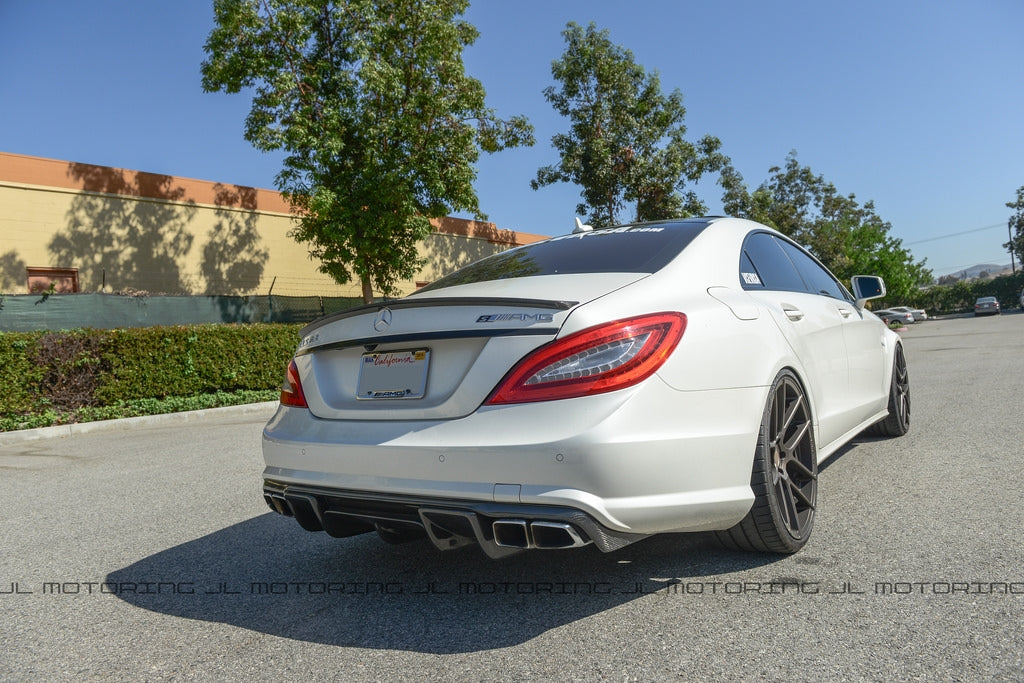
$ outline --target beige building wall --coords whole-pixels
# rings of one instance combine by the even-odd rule
[[[0,293],[28,293],[27,268],[77,269],[80,292],[147,292],[153,294],[272,294],[288,296],[361,296],[358,283],[342,286],[318,272],[305,247],[288,236],[294,220],[284,199],[275,191],[0,152]],[[403,295],[471,261],[543,237],[499,229],[492,223],[447,218],[435,221],[435,232],[418,246],[427,263],[415,278],[402,284]]]

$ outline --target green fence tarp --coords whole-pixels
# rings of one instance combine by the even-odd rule
[[[104,329],[214,323],[242,323],[265,322],[297,323],[308,322],[325,315],[361,304],[362,299],[342,297],[232,296],[132,296],[90,293],[92,294],[0,295],[0,332],[93,328]]]

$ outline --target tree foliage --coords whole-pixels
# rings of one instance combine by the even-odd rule
[[[203,90],[233,93],[252,89],[253,104],[245,123],[245,138],[261,151],[282,150],[287,153],[276,183],[300,216],[293,237],[308,244],[311,256],[321,261],[319,268],[340,283],[359,280],[365,301],[371,301],[374,289],[392,295],[399,280],[412,277],[420,264],[415,244],[430,232],[429,219],[464,209],[482,217],[473,185],[480,148],[488,152],[533,143],[533,129],[523,116],[502,120],[485,105],[484,87],[464,71],[461,52],[479,36],[475,28],[460,18],[469,0],[214,0],[215,26],[204,45],[207,56],[201,67]]]
[[[779,230],[807,248],[840,279],[847,282],[856,274],[880,275],[885,280],[890,300],[909,299],[917,288],[931,282],[931,273],[925,266],[925,261],[915,262],[900,240],[891,236],[891,224],[878,217],[872,201],[860,205],[853,194],[843,195],[821,175],[817,175],[808,167],[799,165],[795,153],[789,153],[784,167],[769,168],[770,177],[752,192],[748,191],[740,174],[728,163],[719,178],[724,190],[723,202],[726,213],[760,222]]]
[[[1010,241],[1002,245],[1016,255],[1018,261],[1024,269],[1024,185],[1016,190],[1016,201],[1006,203],[1007,207],[1015,210],[1015,212],[1009,219],[1008,224],[1010,232]]]
[[[657,72],[649,74],[635,62],[631,52],[611,42],[608,30],[598,30],[592,22],[585,28],[571,21],[563,32],[567,47],[561,58],[552,63],[552,74],[559,87],[546,87],[544,95],[558,113],[570,120],[570,131],[553,136],[552,143],[560,156],[559,164],[540,168],[531,186],[535,189],[559,182],[570,182],[581,186],[581,201],[576,210],[596,226],[614,225],[627,204],[635,204],[637,220],[652,220],[706,213],[707,208],[686,185],[719,168],[725,159],[719,154],[720,140],[708,135],[696,143],[687,142],[685,135],[683,98],[678,89],[664,96]]]
[[[972,311],[974,303],[981,296],[994,296],[998,299],[1003,310],[1019,307],[1019,296],[1024,286],[1024,272],[1019,270],[1016,274],[1000,275],[987,280],[976,279],[964,280],[953,278],[952,282],[939,278],[939,285],[919,290],[913,297],[899,303],[927,309],[931,313],[951,313]]]

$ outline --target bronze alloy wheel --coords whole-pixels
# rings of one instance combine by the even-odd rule
[[[802,544],[810,533],[816,502],[817,468],[811,421],[805,395],[795,378],[787,375],[782,377],[774,389],[772,401],[769,405],[770,422],[768,435],[769,469],[772,500],[776,505],[783,526],[793,540]]]
[[[783,370],[772,385],[764,412],[752,469],[751,486],[756,498],[748,515],[736,526],[718,534],[719,539],[728,546],[738,549],[768,552],[794,553],[806,543],[812,530],[817,496],[817,456],[810,410],[806,395],[796,376],[788,370]]]
[[[867,432],[871,434],[888,437],[896,437],[904,435],[909,431],[911,414],[910,390],[909,373],[902,345],[898,344],[895,350],[892,377],[888,402],[888,417],[872,426]]]

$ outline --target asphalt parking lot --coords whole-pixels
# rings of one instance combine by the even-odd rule
[[[592,548],[522,554],[495,563],[473,548],[442,554],[425,541],[393,547],[370,535],[341,540],[304,532],[293,521],[270,514],[260,496],[260,431],[273,406],[109,425],[0,441],[0,635],[0,680],[182,679],[501,680],[748,680],[1024,680],[1024,466],[1024,315],[1014,311],[995,317],[934,320],[903,331],[912,381],[912,432],[898,440],[860,438],[823,466],[814,534],[805,550],[788,558],[727,552],[703,535],[657,537],[606,555]]]

